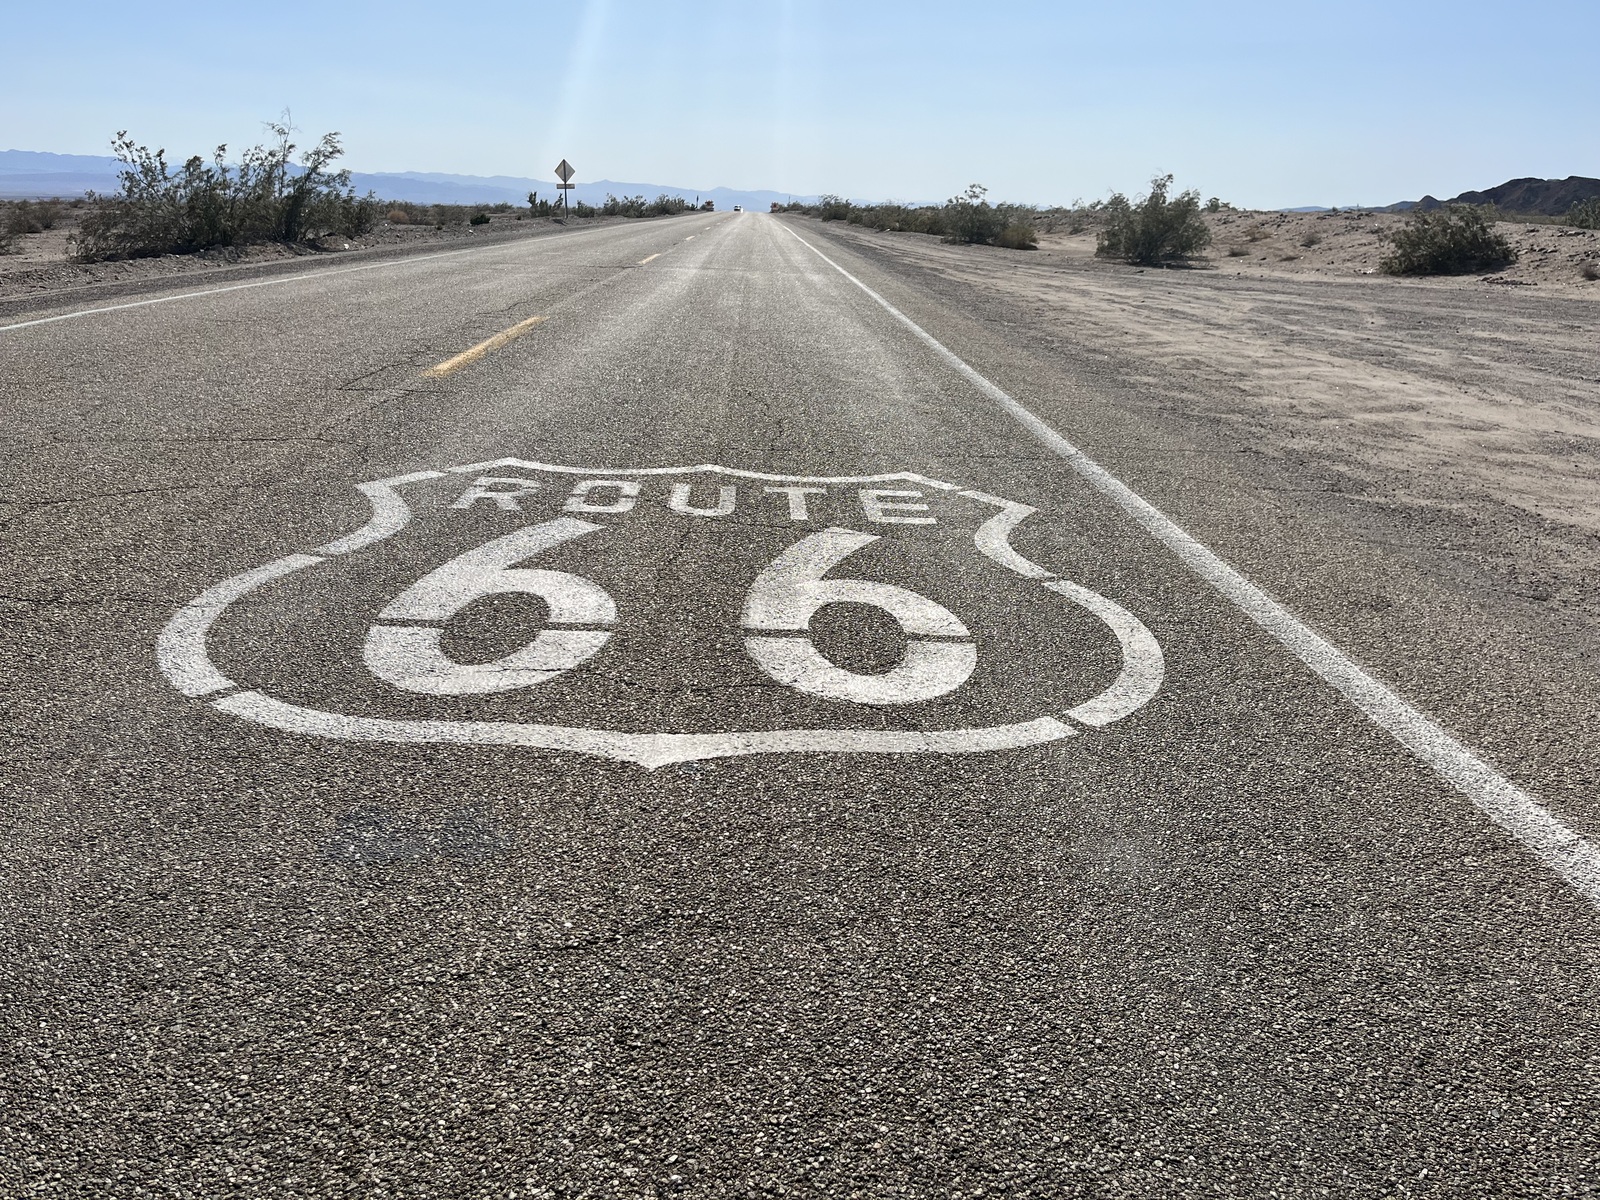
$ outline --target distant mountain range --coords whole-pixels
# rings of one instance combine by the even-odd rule
[[[1600,178],[1572,176],[1564,180],[1529,178],[1514,179],[1485,191],[1467,191],[1447,201],[1441,201],[1428,194],[1419,200],[1396,203],[1380,210],[1386,212],[1404,212],[1416,209],[1426,211],[1452,204],[1473,205],[1493,205],[1505,212],[1558,216],[1566,214],[1574,204],[1600,196]]]
[[[359,194],[371,191],[384,200],[471,205],[503,202],[525,205],[529,192],[538,192],[541,198],[555,199],[559,194],[554,180],[501,176],[486,177],[420,172],[378,173],[352,172],[352,183]],[[66,155],[32,151],[4,150],[0,152],[0,199],[77,196],[86,191],[111,192],[119,190],[118,176],[124,165],[110,156]],[[574,202],[600,203],[609,194],[620,196],[644,195],[649,199],[665,194],[690,200],[712,200],[719,211],[737,205],[765,211],[773,201],[815,202],[816,197],[757,190],[750,191],[723,187],[701,188],[607,180],[584,182],[579,178],[571,192]]]
[[[424,172],[352,173],[352,182],[358,193],[372,192],[385,200],[468,205],[505,202],[523,206],[530,191],[554,200],[559,194],[554,181],[504,176],[487,177]],[[88,190],[111,192],[119,190],[120,161],[108,156],[68,155],[32,151],[0,150],[0,199],[77,196]],[[1450,204],[1493,205],[1506,212],[1561,216],[1576,203],[1600,195],[1600,179],[1572,175],[1564,180],[1518,178],[1484,191],[1469,191],[1444,202],[1428,194],[1417,201],[1404,201],[1368,211],[1390,212],[1427,211]],[[703,188],[610,180],[580,181],[570,194],[575,202],[601,203],[608,194],[619,196],[643,195],[650,200],[663,193],[690,200],[712,200],[719,211],[737,205],[764,212],[773,201],[817,202],[816,196],[721,187]],[[1328,211],[1318,205],[1282,210],[1288,212]]]

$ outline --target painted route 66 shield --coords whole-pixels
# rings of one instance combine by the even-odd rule
[[[486,745],[588,754],[645,765],[766,752],[943,753],[993,751],[1062,739],[1112,724],[1150,702],[1164,679],[1161,649],[1144,625],[1118,604],[1021,556],[1010,538],[1035,510],[997,496],[907,472],[861,477],[791,477],[714,466],[605,470],[504,459],[359,484],[373,510],[366,525],[327,545],[282,557],[217,584],[178,611],[158,639],[157,660],[174,687],[225,715],[302,735],[343,740]]]

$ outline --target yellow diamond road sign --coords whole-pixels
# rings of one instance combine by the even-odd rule
[[[568,183],[575,173],[574,169],[564,158],[555,169],[555,173],[563,183]]]

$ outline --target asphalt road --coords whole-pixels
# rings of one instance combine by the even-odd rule
[[[816,223],[724,213],[599,228],[531,241],[22,312],[3,317],[5,831],[0,839],[0,1193],[9,1196],[1600,1196],[1600,816],[1592,757],[1545,778],[1551,730],[1594,730],[1600,699],[1580,671],[1556,708],[1477,678],[1473,647],[1522,619],[1486,606],[1452,624],[1447,587],[1406,555],[1343,542],[1336,522],[1278,520],[1271,545],[1256,538],[1260,500],[1213,451],[1125,398],[1152,386],[1054,349]],[[1353,609],[1401,590],[1413,636],[1341,642]],[[1454,680],[1443,716],[1407,682]]]

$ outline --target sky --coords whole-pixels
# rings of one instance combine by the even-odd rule
[[[584,178],[918,201],[939,201],[978,181],[997,199],[1048,205],[1142,190],[1157,173],[1244,207],[1377,204],[1484,188],[1518,176],[1600,175],[1598,0],[1291,3],[1229,2],[889,3],[785,0],[472,4],[279,0],[265,8],[215,3],[79,0],[69,11],[22,4],[8,15],[0,59],[0,148],[105,155],[118,129],[175,157],[262,140],[262,123],[288,109],[306,141],[339,130],[351,169],[545,177],[564,156]]]

